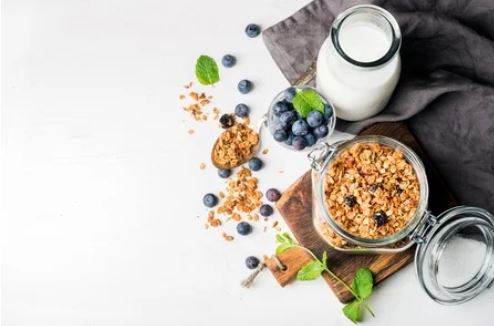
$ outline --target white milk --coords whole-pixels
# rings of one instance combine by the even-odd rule
[[[401,68],[401,63],[398,50],[395,54],[383,63],[370,67],[363,67],[351,63],[337,52],[330,35],[321,47],[317,62],[317,70],[316,77],[317,89],[332,102],[335,107],[337,117],[346,120],[355,121],[362,120],[376,114],[385,107],[399,79]],[[358,16],[350,22],[346,22],[338,31],[338,39],[341,49],[352,59],[364,63],[374,62],[382,58],[389,51],[393,41],[388,23],[387,30],[381,28],[382,24],[376,23],[375,19],[367,19],[365,13],[361,15],[362,19]]]

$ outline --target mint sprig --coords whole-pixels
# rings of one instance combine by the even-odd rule
[[[218,65],[216,63],[214,59],[206,55],[202,55],[196,60],[195,73],[197,78],[199,82],[203,85],[210,85],[214,84],[220,80],[219,75]]]
[[[292,101],[295,110],[299,113],[301,117],[306,118],[310,112],[316,110],[324,114],[324,105],[323,101],[321,97],[315,90],[311,89],[304,89],[298,92],[297,92]]]
[[[276,251],[277,255],[291,248],[297,247],[302,249],[309,253],[314,259],[301,268],[297,274],[297,279],[301,281],[307,281],[317,279],[325,271],[338,282],[347,288],[351,292],[354,297],[353,301],[345,305],[342,310],[345,316],[353,322],[358,323],[362,318],[362,310],[365,309],[373,316],[375,315],[365,301],[369,298],[372,293],[373,287],[373,279],[372,272],[367,268],[359,268],[356,272],[353,278],[351,287],[331,271],[327,265],[327,252],[324,251],[320,260],[311,250],[300,245],[293,240],[287,232],[276,235],[276,240],[278,244]]]

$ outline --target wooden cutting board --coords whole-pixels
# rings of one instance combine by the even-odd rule
[[[324,250],[328,252],[328,264],[332,270],[349,284],[355,272],[359,267],[369,267],[373,272],[376,284],[381,282],[412,261],[414,257],[414,247],[404,252],[395,254],[365,254],[361,255],[344,253],[334,250],[321,239],[314,227],[312,221],[312,207],[311,174],[309,170],[286,190],[277,204],[279,211],[298,242],[320,256]],[[429,208],[435,215],[448,208],[456,205],[455,199],[431,163],[427,158],[423,150],[404,123],[378,123],[359,133],[363,135],[384,135],[395,139],[411,147],[421,158],[425,166],[430,188]],[[326,272],[323,277],[330,287],[341,302],[348,302],[352,296],[341,284],[335,282]]]

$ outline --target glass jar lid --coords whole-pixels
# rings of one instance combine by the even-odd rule
[[[459,206],[445,211],[436,218],[429,218],[428,225],[415,239],[418,244],[415,259],[415,267],[420,284],[431,298],[440,303],[449,305],[458,304],[469,300],[477,296],[493,282],[494,276],[494,216],[485,210],[475,207]]]

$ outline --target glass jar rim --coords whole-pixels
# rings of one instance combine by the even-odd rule
[[[426,215],[428,202],[429,190],[428,182],[424,166],[421,160],[415,152],[407,146],[400,142],[389,137],[378,135],[367,135],[363,136],[357,136],[350,140],[337,143],[335,151],[326,158],[320,173],[321,177],[319,181],[319,196],[318,200],[323,206],[322,214],[325,220],[336,233],[344,239],[353,244],[370,248],[381,247],[395,243],[407,237],[411,237],[414,231]],[[324,197],[325,193],[324,186],[328,166],[338,155],[342,150],[357,143],[377,143],[401,150],[406,159],[412,166],[417,177],[419,184],[420,196],[417,208],[413,216],[405,227],[399,231],[389,236],[380,238],[373,239],[356,236],[347,231],[342,227],[331,217],[327,203]]]
[[[346,61],[356,66],[363,68],[374,68],[382,65],[386,63],[394,57],[397,52],[398,54],[402,41],[401,30],[394,16],[386,10],[376,5],[358,5],[349,8],[338,15],[331,26],[330,35],[331,40],[334,47],[340,56]],[[355,60],[346,53],[341,46],[339,39],[340,28],[347,18],[357,13],[363,12],[366,11],[376,13],[386,20],[392,32],[392,38],[390,46],[387,52],[380,58],[376,60],[367,62]]]

